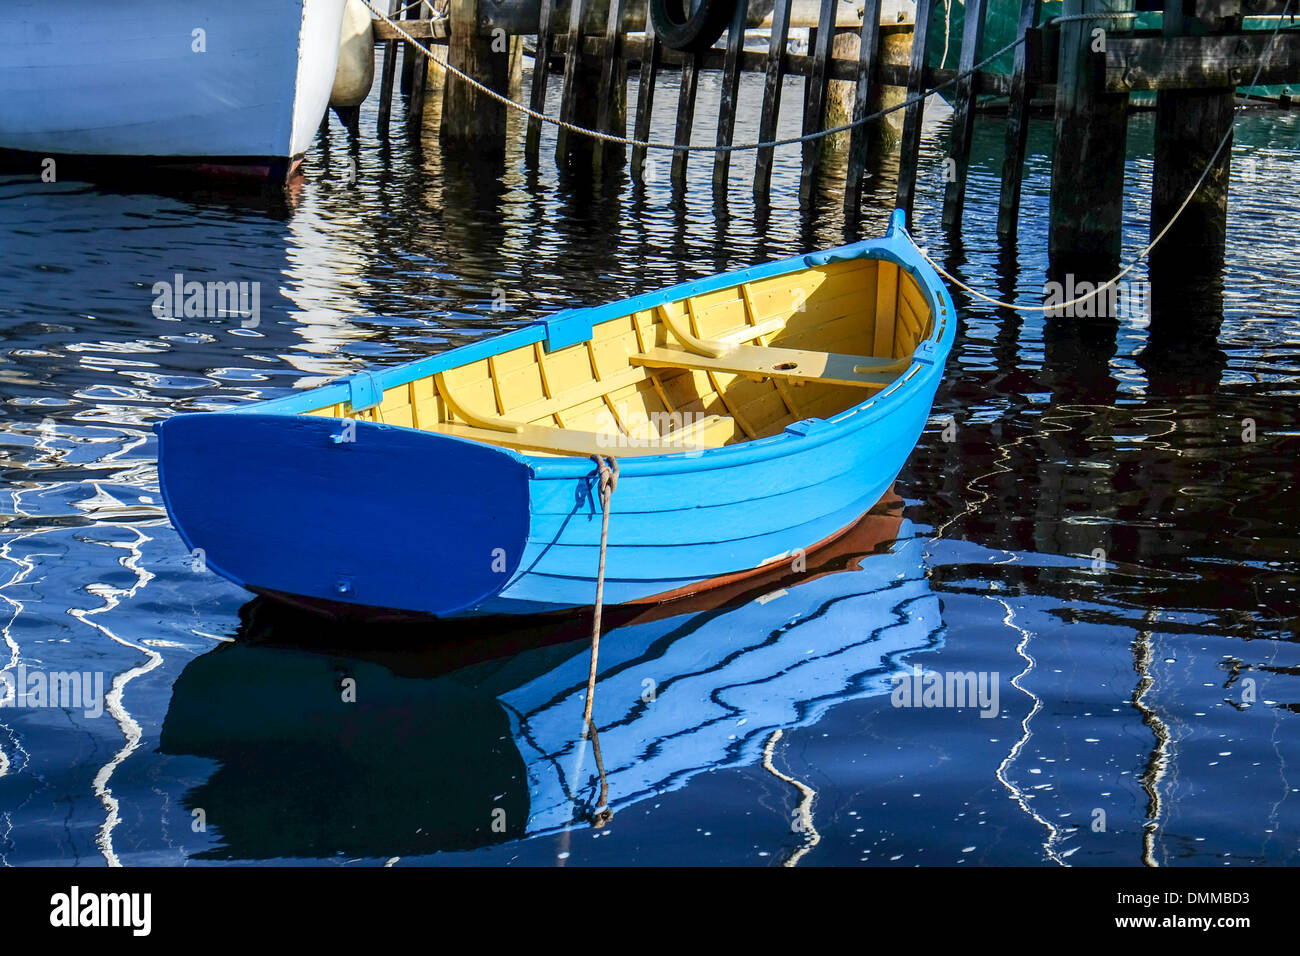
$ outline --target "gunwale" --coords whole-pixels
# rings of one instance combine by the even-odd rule
[[[230,409],[232,413],[306,415],[331,406],[350,408],[354,415],[340,416],[383,428],[410,428],[355,416],[383,401],[386,392],[519,349],[535,346],[552,352],[593,340],[594,330],[607,322],[631,318],[638,313],[734,287],[738,292],[753,283],[835,263],[866,259],[891,263],[898,268],[899,283],[906,277],[929,311],[908,364],[889,384],[825,418],[815,417],[794,420],[778,432],[711,447],[630,455],[619,460],[624,471],[636,474],[667,474],[737,467],[753,460],[779,458],[835,438],[844,427],[867,428],[901,404],[902,393],[925,388],[943,369],[935,360],[946,356],[955,336],[955,306],[936,272],[920,257],[903,227],[902,212],[894,211],[887,234],[830,250],[798,255],[752,267],[683,282],[599,305],[569,308],[530,323],[428,357],[375,370],[367,369],[297,393]],[[590,472],[589,456],[537,454],[502,443],[491,446],[528,466],[536,478],[573,478]],[[616,446],[608,453],[618,458]]]

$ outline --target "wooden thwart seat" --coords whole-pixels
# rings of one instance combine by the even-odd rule
[[[686,368],[771,378],[865,387],[884,388],[909,367],[911,358],[891,359],[775,347],[741,345],[719,356],[704,355],[676,348],[658,347],[630,356],[631,364],[653,368]]]
[[[710,415],[656,438],[642,438],[537,425],[516,424],[517,431],[507,431],[457,423],[437,423],[423,426],[425,430],[512,448],[520,451],[582,456],[601,455],[617,457],[660,455],[720,446],[732,433],[732,423],[724,416]]]

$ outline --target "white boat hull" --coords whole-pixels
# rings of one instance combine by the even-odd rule
[[[154,158],[195,162],[271,163],[298,158],[308,147],[325,111],[335,76],[344,0],[226,0],[220,4],[195,0],[133,0],[129,3],[106,3],[87,0],[6,0],[0,7],[0,149],[47,155]]]

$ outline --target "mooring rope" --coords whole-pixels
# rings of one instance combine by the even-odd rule
[[[975,64],[969,69],[959,73],[929,90],[907,98],[899,103],[853,121],[800,136],[749,143],[717,146],[668,143],[616,135],[584,127],[535,110],[500,93],[450,64],[438,60],[429,49],[404,30],[402,25],[374,6],[371,0],[362,0],[372,13],[398,32],[404,41],[427,56],[439,69],[460,79],[498,102],[533,119],[579,135],[620,145],[670,151],[707,152],[737,152],[806,143],[876,121],[892,113],[922,101],[974,74],[991,62],[1025,41],[1025,36],[1018,37]],[[1123,18],[1123,13],[1088,13],[1053,19],[1044,26],[1071,20],[1093,20]]]
[[[592,719],[602,614],[610,509],[610,501],[618,483],[619,468],[617,460],[612,456],[592,455],[597,467],[598,491],[602,509],[602,523],[596,593],[594,608],[590,663],[583,725],[594,730]]]
[[[583,721],[583,737],[591,740],[599,774],[600,788],[597,804],[589,817],[593,827],[602,828],[614,815],[608,806],[608,785],[603,765],[597,730],[592,717],[597,673],[608,538],[610,503],[618,482],[619,468],[617,459],[612,456],[591,455],[597,467],[597,483],[602,511],[602,523],[596,593],[594,609],[589,671]]]
[[[938,274],[975,297],[999,307],[1019,312],[1043,312],[1063,310],[1083,302],[1096,299],[1103,292],[1119,283],[1129,273],[1136,268],[1165,236],[1188,206],[1205,181],[1232,135],[1239,115],[1247,107],[1244,102],[1234,108],[1231,122],[1196,182],[1174,214],[1162,229],[1137,255],[1132,261],[1117,274],[1093,291],[1066,302],[1050,305],[1019,305],[1003,301],[978,291],[946,271],[928,255],[927,251],[914,241],[917,250]],[[1257,86],[1265,64],[1281,27],[1282,21],[1288,14],[1293,0],[1288,1],[1264,49],[1249,87]],[[1091,15],[1080,15],[1079,17],[1057,18],[1056,23],[1066,19],[1087,19]],[[1123,14],[1108,14],[1113,17]]]

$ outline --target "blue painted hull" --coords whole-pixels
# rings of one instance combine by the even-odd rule
[[[933,335],[917,348],[910,368],[892,384],[837,416],[799,421],[770,437],[698,451],[625,458],[611,506],[605,588],[606,604],[645,602],[778,562],[795,562],[800,553],[850,526],[879,500],[899,473],[926,422],[955,334],[954,305],[938,277],[916,251],[896,215],[886,237],[720,276],[605,306],[570,312],[430,359],[351,377],[304,393],[227,412],[179,415],[160,425],[160,483],[177,531],[212,570],[255,592],[450,617],[492,614],[528,614],[588,606],[594,601],[602,518],[591,460],[529,455],[452,436],[362,421],[348,422],[355,435],[342,436],[340,420],[300,414],[333,401],[365,402],[367,395],[533,341],[556,349],[580,340],[602,319],[761,276],[793,272],[835,259],[885,257],[915,277],[936,316]]]

